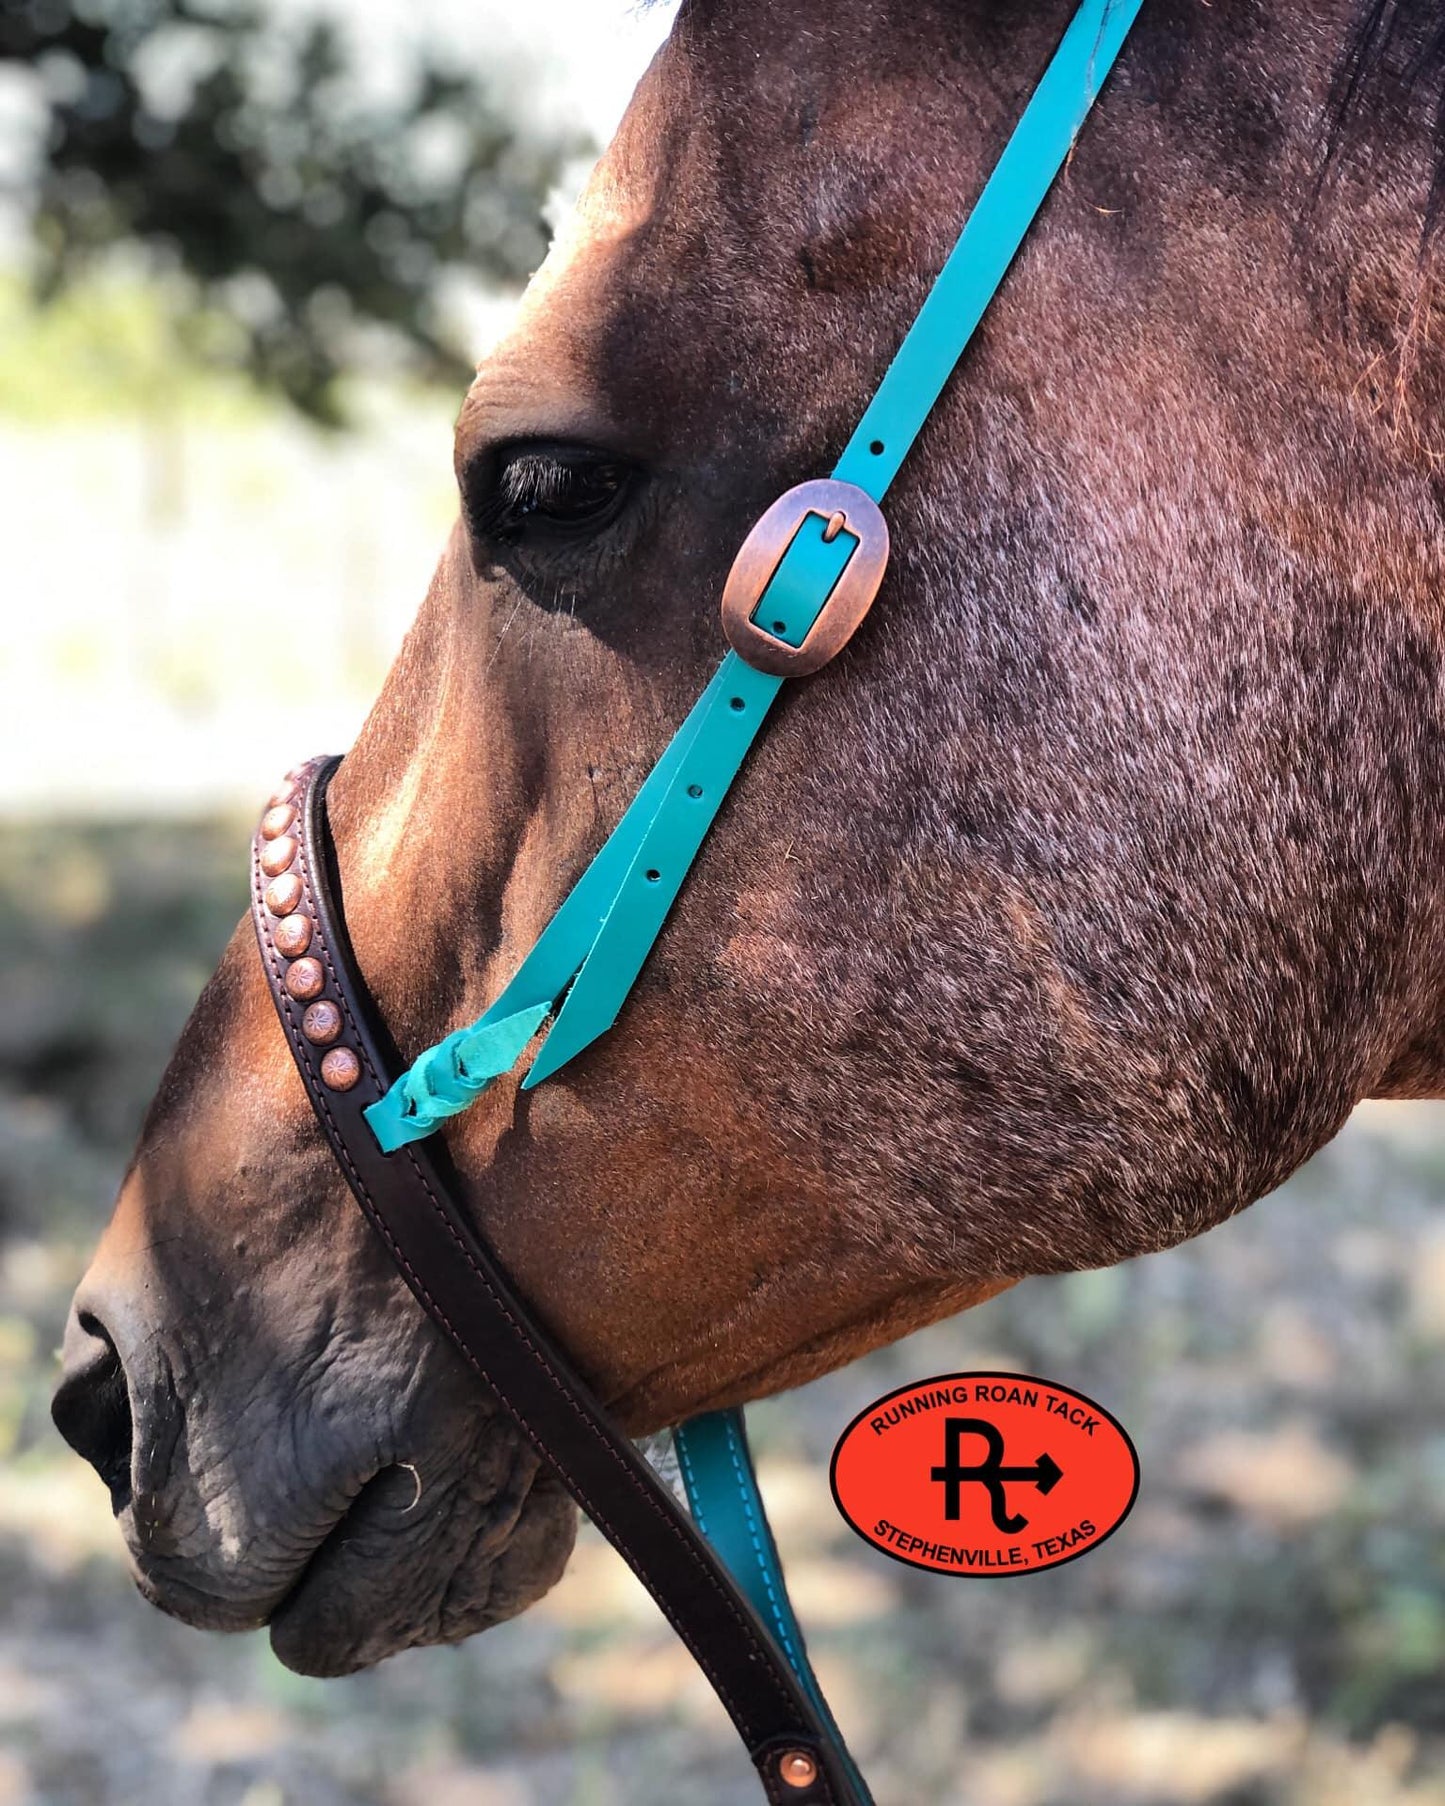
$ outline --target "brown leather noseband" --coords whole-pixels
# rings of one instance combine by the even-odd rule
[[[326,786],[340,760],[326,757],[306,764],[274,792],[252,848],[252,914],[272,998],[320,1126],[353,1193],[415,1295],[581,1507],[627,1560],[706,1674],[739,1732],[774,1806],[866,1806],[866,1800],[832,1752],[833,1733],[723,1565],[652,1469],[584,1385],[517,1294],[461,1206],[455,1175],[438,1138],[383,1154],[362,1115],[403,1069],[350,949],[325,807]]]

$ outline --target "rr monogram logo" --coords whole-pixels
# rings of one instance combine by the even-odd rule
[[[945,1420],[945,1450],[943,1464],[932,1466],[930,1478],[944,1487],[944,1518],[957,1521],[961,1515],[962,1486],[966,1483],[982,1484],[988,1491],[991,1517],[995,1528],[1006,1535],[1018,1535],[1028,1526],[1028,1517],[1008,1512],[1005,1488],[1007,1482],[1031,1483],[1041,1495],[1047,1495],[1062,1477],[1062,1471],[1047,1452],[1040,1454],[1033,1466],[1004,1466],[1004,1436],[994,1424],[979,1418],[949,1417]],[[963,1437],[968,1434],[982,1436],[989,1450],[984,1462],[964,1466],[960,1446]]]

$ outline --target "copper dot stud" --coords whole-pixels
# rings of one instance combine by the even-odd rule
[[[316,1045],[326,1046],[335,1040],[341,1032],[342,1020],[340,1009],[333,1001],[323,999],[312,1003],[305,1011],[302,1022],[302,1030],[308,1041]]]
[[[319,960],[311,957],[296,959],[287,970],[284,981],[286,989],[290,996],[300,1001],[308,1001],[318,996],[324,985],[324,970]]]
[[[305,953],[312,939],[312,923],[305,914],[294,913],[281,920],[272,932],[276,949],[286,958],[295,958]]]
[[[294,796],[295,788],[295,778],[288,776],[271,794],[268,800],[268,806],[275,807],[291,802]]]
[[[286,871],[295,858],[297,850],[297,840],[291,835],[284,834],[263,846],[260,856],[261,869],[269,877],[275,877]]]
[[[260,831],[265,840],[274,840],[288,830],[295,819],[296,813],[294,806],[289,801],[268,809],[262,818]]]
[[[348,1047],[334,1047],[324,1056],[321,1063],[321,1077],[329,1089],[336,1091],[349,1091],[357,1082],[361,1073],[360,1063],[356,1054]]]
[[[295,911],[302,898],[303,886],[299,873],[289,872],[276,878],[265,888],[264,899],[270,914],[280,917],[288,916]]]
[[[819,1772],[817,1761],[810,1753],[802,1750],[785,1751],[780,1757],[778,1765],[780,1777],[787,1786],[800,1789],[810,1786],[817,1780]]]

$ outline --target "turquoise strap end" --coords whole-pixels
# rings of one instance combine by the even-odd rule
[[[513,1068],[551,1010],[546,1002],[459,1030],[427,1050],[382,1098],[362,1112],[385,1153],[430,1135],[445,1118],[464,1109],[497,1077]]]
[[[850,1756],[814,1674],[800,1626],[788,1594],[782,1566],[752,1462],[742,1410],[730,1409],[700,1415],[674,1427],[674,1443],[693,1518],[768,1628],[803,1689],[833,1735],[834,1753],[847,1769],[860,1802],[872,1806],[870,1794]]]

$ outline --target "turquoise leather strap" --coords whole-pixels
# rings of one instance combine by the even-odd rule
[[[881,501],[997,290],[1075,140],[1140,11],[1142,0],[1084,0],[994,169],[950,255],[834,469],[834,478],[854,483]]]
[[[365,1115],[382,1149],[390,1151],[429,1134],[515,1065],[550,1013],[556,1017],[523,1083],[530,1088],[556,1072],[614,1023],[718,810],[783,681],[755,669],[731,651],[613,832],[499,997],[477,1021],[429,1049]],[[884,495],[1000,284],[1137,16],[1142,0],[1083,0],[939,276],[832,473],[878,499]],[[818,618],[856,541],[841,533],[829,543],[816,516],[809,516],[793,539],[754,614],[782,639],[797,646]]]
[[[674,1429],[674,1443],[693,1518],[762,1619],[826,1726],[833,1732],[837,1753],[848,1769],[862,1802],[871,1797],[836,1725],[812,1669],[801,1630],[788,1595],[779,1554],[770,1527],[751,1458],[742,1411],[726,1410],[698,1416]]]

